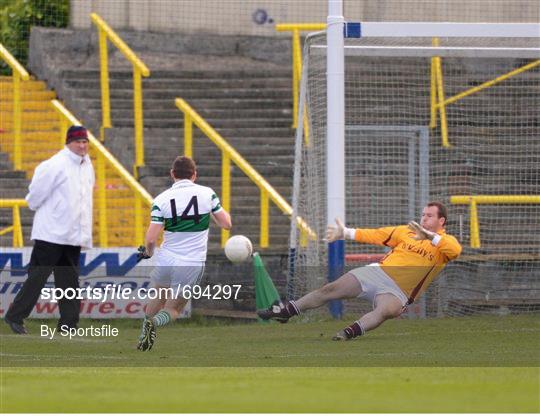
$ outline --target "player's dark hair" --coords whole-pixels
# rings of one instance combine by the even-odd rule
[[[194,161],[190,158],[185,156],[178,156],[174,161],[172,165],[173,174],[176,179],[190,179],[196,171],[196,165]]]
[[[433,206],[437,207],[438,211],[438,218],[444,218],[444,222],[443,224],[444,226],[447,222],[448,215],[448,211],[445,205],[440,202],[436,201],[432,201],[427,204],[427,207],[431,207]]]

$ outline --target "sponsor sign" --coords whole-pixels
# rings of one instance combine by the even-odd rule
[[[122,299],[110,295],[106,298],[81,300],[81,318],[105,319],[110,318],[144,318],[144,306],[150,300],[145,296],[151,285],[149,275],[153,266],[153,259],[145,260],[137,264],[135,250],[131,248],[109,248],[107,249],[92,249],[82,252],[80,258],[80,288],[99,288],[103,290],[107,287],[116,288],[116,292],[125,289],[123,293],[130,292],[129,299]],[[0,317],[4,316],[6,311],[27,278],[27,270],[32,248],[1,248],[0,255]],[[40,297],[29,318],[55,318],[59,317],[58,303],[50,300],[45,300]],[[181,317],[189,317],[191,313],[191,302],[188,303]],[[54,288],[54,278],[52,273],[45,287]]]

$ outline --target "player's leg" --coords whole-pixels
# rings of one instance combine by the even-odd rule
[[[81,248],[74,246],[63,246],[62,252],[62,256],[54,268],[54,272],[55,286],[64,290],[70,288],[79,289],[79,260]],[[60,316],[57,327],[60,331],[62,326],[66,326],[70,328],[77,328],[79,320],[81,302],[78,298],[70,299],[63,298],[58,300]]]
[[[143,351],[150,350],[154,343],[156,336],[156,328],[174,322],[187,304],[188,300],[182,297],[182,288],[199,284],[204,272],[204,265],[199,266],[177,266],[170,269],[171,283],[171,287],[162,290],[161,300],[165,299],[164,304],[161,304],[162,309],[155,313],[158,303],[151,303],[150,307],[147,311],[154,313],[153,316],[147,316],[143,322],[142,332],[139,341],[138,349]],[[193,292],[190,289],[189,293]]]
[[[145,318],[149,319],[159,312],[164,306],[167,300],[165,295],[170,286],[161,285],[161,284],[154,283],[152,286],[156,293],[161,295],[160,296],[150,300],[146,305],[144,309],[145,313]]]
[[[152,320],[155,315],[158,314],[165,304],[167,300],[166,295],[170,289],[169,287],[153,282],[152,289],[157,296],[156,296],[147,303],[145,307],[145,316],[143,320],[137,348],[140,350],[145,351],[151,349],[155,339],[156,335],[155,325],[154,325]]]
[[[375,301],[375,309],[364,315],[359,319],[341,331],[332,338],[335,340],[344,340],[351,339],[364,334],[368,331],[375,329],[385,321],[399,316],[403,310],[403,301],[391,293],[384,293],[376,296]]]
[[[166,301],[166,296],[171,284],[173,272],[173,261],[163,255],[159,252],[156,258],[156,265],[150,275],[152,283],[152,290],[156,296],[149,300],[145,307],[145,316],[142,322],[141,333],[138,339],[137,349],[144,351],[151,349],[156,336],[156,331],[152,319],[163,307]]]
[[[162,310],[159,311],[152,319],[154,326],[157,327],[164,326],[176,320],[182,312],[188,301],[188,300],[181,297],[177,299],[171,299],[167,300]]]
[[[259,317],[266,320],[273,319],[283,323],[287,322],[290,317],[297,315],[304,311],[316,308],[321,306],[332,300],[358,297],[362,292],[362,287],[357,278],[352,273],[347,273],[336,280],[327,284],[320,288],[307,294],[298,300],[287,302],[281,305],[274,305],[266,310],[257,311]]]
[[[158,313],[153,316],[152,320],[155,327],[164,326],[176,320],[183,310],[188,301],[182,295],[186,289],[186,293],[193,293],[193,287],[199,285],[204,273],[204,264],[195,266],[191,265],[184,265],[181,263],[174,267],[172,274],[172,283],[169,296],[162,309]]]

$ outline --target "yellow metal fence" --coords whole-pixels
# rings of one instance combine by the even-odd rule
[[[540,204],[540,195],[477,195],[471,196],[457,195],[455,196],[451,196],[450,201],[453,204],[469,205],[470,229],[470,246],[473,248],[481,248],[478,212],[477,206],[480,204]]]
[[[10,66],[12,70],[13,86],[13,120],[14,142],[14,158],[13,162],[16,170],[21,170],[21,130],[22,121],[21,94],[21,81],[28,81],[30,78],[29,74],[9,52],[1,43],[0,46],[0,58]]]
[[[260,247],[265,248],[269,246],[269,203],[270,199],[285,215],[291,216],[293,211],[291,206],[287,202],[242,156],[183,99],[177,98],[174,103],[184,115],[184,154],[189,157],[193,157],[193,123],[222,151],[222,193],[221,202],[224,209],[230,210],[231,183],[230,172],[230,166],[231,162],[237,165],[242,171],[260,189]],[[304,241],[307,237],[315,240],[316,236],[302,218],[296,217],[297,224],[301,231]],[[229,230],[221,230],[221,241],[222,247],[229,237]]]
[[[143,108],[142,83],[142,76],[147,77],[151,74],[148,68],[129,47],[99,15],[92,13],[91,19],[98,29],[99,37],[100,61],[100,74],[102,105],[102,118],[101,135],[100,139],[104,141],[104,132],[106,128],[112,127],[110,111],[110,101],[109,80],[107,40],[117,47],[126,58],[133,66],[133,81],[134,121],[135,159],[133,169],[134,176],[138,178],[138,169],[144,166]]]
[[[23,247],[24,243],[22,229],[20,210],[21,207],[27,207],[28,205],[25,199],[0,199],[0,208],[12,208],[12,217],[13,225],[0,229],[0,236],[12,232],[13,234],[13,241],[12,245],[16,248]]]

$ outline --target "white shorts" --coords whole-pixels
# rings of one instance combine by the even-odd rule
[[[191,287],[200,284],[204,273],[205,266],[204,262],[186,262],[167,254],[166,250],[159,250],[156,255],[155,266],[150,275],[152,282],[156,285],[175,288],[179,286],[183,287],[187,286]]]
[[[395,282],[395,281],[386,274],[376,262],[367,266],[354,269],[350,271],[358,280],[362,288],[362,293],[357,297],[362,298],[366,298],[371,301],[374,309],[377,295],[382,294],[389,293],[397,297],[405,308],[408,302],[407,297]]]

